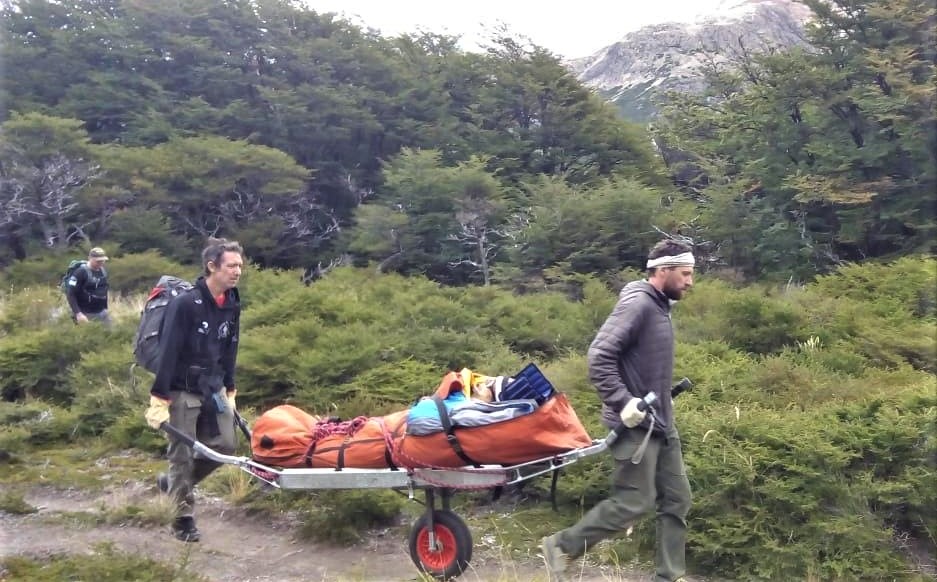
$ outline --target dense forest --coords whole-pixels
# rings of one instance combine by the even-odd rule
[[[937,157],[937,8],[925,0],[803,0],[817,15],[808,28],[810,47],[761,55],[743,50],[706,68],[706,92],[668,95],[658,118],[645,127],[628,123],[566,70],[558,57],[505,31],[492,37],[484,53],[465,52],[450,36],[425,33],[388,38],[292,0],[1,0],[3,80],[0,99],[0,462],[0,511],[22,504],[22,493],[46,478],[37,466],[56,469],[58,487],[99,487],[94,460],[121,452],[153,473],[166,441],[142,422],[150,374],[130,369],[132,340],[145,293],[162,273],[195,277],[198,253],[209,235],[238,239],[246,248],[238,401],[248,421],[280,402],[344,417],[392,412],[431,390],[446,370],[467,366],[485,373],[511,373],[532,360],[567,394],[590,433],[599,434],[598,400],[587,379],[585,351],[624,282],[639,276],[649,246],[666,235],[691,242],[698,259],[698,284],[674,310],[678,374],[692,377],[696,387],[676,402],[694,498],[688,552],[695,573],[743,580],[926,580],[915,555],[933,555],[936,535],[937,269],[934,258]],[[388,494],[265,497],[222,476],[205,487],[258,511],[299,511],[309,531],[348,544],[356,528],[389,527],[403,503]],[[519,502],[497,538],[512,556],[523,556],[560,523],[570,523],[606,492],[610,460],[568,469],[558,491],[559,514]],[[114,329],[71,325],[58,284],[69,259],[83,257],[92,245],[108,249]],[[653,556],[653,520],[591,559],[612,565]],[[484,497],[469,497],[462,508],[470,517]]]
[[[94,241],[115,254],[154,250],[184,262],[209,234],[239,239],[256,265],[308,269],[310,277],[339,261],[461,284],[608,272],[637,263],[661,232],[692,239],[707,265],[746,277],[805,280],[847,261],[883,258],[932,249],[937,132],[934,110],[934,6],[922,0],[807,2],[818,15],[809,30],[811,49],[764,55],[741,52],[728,63],[713,63],[704,95],[672,95],[650,129],[628,124],[570,75],[552,53],[506,34],[492,38],[485,54],[462,52],[455,38],[427,33],[388,39],[291,0],[156,2],[131,0],[5,1],[0,146],[0,266]]]

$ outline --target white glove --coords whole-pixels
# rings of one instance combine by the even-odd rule
[[[170,401],[151,395],[150,401],[150,405],[145,414],[146,421],[150,427],[159,430],[163,422],[169,422],[170,418]]]
[[[641,423],[644,419],[646,415],[646,410],[639,410],[638,405],[644,401],[642,399],[632,397],[621,411],[620,416],[622,423],[628,428],[633,428]]]

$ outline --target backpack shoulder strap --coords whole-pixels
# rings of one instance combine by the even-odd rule
[[[91,270],[87,262],[88,261],[81,261],[76,265],[72,271],[71,276],[79,277],[80,272],[84,274],[86,282],[89,275],[91,275]]]

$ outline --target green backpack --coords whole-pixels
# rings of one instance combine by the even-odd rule
[[[60,282],[60,288],[63,293],[67,294],[68,290],[68,282],[77,269],[87,266],[87,260],[81,259],[75,259],[70,262]]]

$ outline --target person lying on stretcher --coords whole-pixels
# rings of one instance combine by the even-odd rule
[[[538,398],[527,398],[518,396],[538,396],[522,386],[523,382],[508,376],[486,376],[465,368],[459,372],[460,382],[453,382],[449,395],[444,398],[437,394],[420,399],[410,410],[407,421],[407,433],[413,435],[427,435],[446,430],[441,415],[447,415],[451,425],[461,427],[483,426],[511,419],[534,412],[539,405]]]

